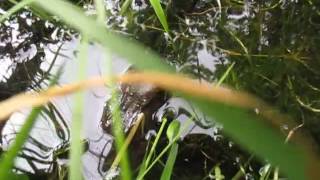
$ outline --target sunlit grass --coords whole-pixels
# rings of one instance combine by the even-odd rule
[[[168,34],[169,32],[169,27],[166,16],[162,7],[160,3],[160,0],[150,0],[150,2],[156,14],[164,29]]]

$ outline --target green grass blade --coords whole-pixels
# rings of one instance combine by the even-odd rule
[[[224,81],[227,77],[234,66],[236,64],[233,62],[224,73],[220,79],[218,81],[216,85],[216,86],[220,86]]]
[[[0,179],[9,179],[12,173],[11,172],[12,167],[13,169],[14,164],[14,160],[18,155],[19,152],[22,148],[24,144],[28,137],[29,133],[31,130],[37,118],[43,109],[43,107],[34,107],[28,116],[25,122],[22,126],[18,134],[17,135],[13,144],[8,150],[6,153],[2,154],[0,162]],[[57,73],[51,80],[49,84],[49,86],[55,85],[60,76],[62,72],[62,68],[59,68]]]
[[[124,0],[126,1],[122,4],[120,12],[121,15],[125,15],[124,14],[127,10],[132,1],[133,0]]]
[[[170,180],[171,175],[173,170],[174,165],[178,152],[178,144],[176,143],[174,143],[171,148],[169,154],[169,155],[167,159],[166,164],[161,176],[161,180]]]
[[[82,163],[81,158],[83,151],[83,145],[81,136],[82,128],[82,123],[84,107],[84,94],[83,92],[79,92],[75,94],[74,99],[73,120],[72,118],[71,129],[70,162],[70,168],[69,179],[72,180],[78,180],[82,179]],[[85,78],[86,74],[86,69],[88,54],[87,55],[88,47],[88,41],[84,38],[80,44],[78,59],[79,63],[78,70],[78,79],[81,80]]]
[[[165,126],[167,122],[167,119],[165,118],[163,118],[161,125],[158,132],[157,133],[156,137],[149,152],[148,151],[141,165],[140,164],[139,174],[138,172],[138,177],[139,177],[144,173],[150,162],[153,154],[154,154],[155,150],[161,136]]]
[[[121,151],[125,144],[125,138],[122,126],[122,122],[120,106],[118,96],[117,88],[115,83],[111,82],[109,85],[111,88],[111,92],[112,94],[110,103],[111,109],[112,118],[113,120],[112,131],[114,138],[117,154],[118,152],[117,157],[118,155],[121,157],[120,162],[120,171],[122,179],[126,180],[130,180],[132,176],[131,174],[131,170],[127,151]],[[105,50],[106,58],[106,67],[105,67],[107,76],[111,76],[112,74],[112,64],[111,55],[110,51],[107,49]],[[115,167],[113,167],[113,163],[110,170],[113,171]]]
[[[150,2],[158,18],[164,29],[168,34],[169,32],[169,28],[166,16],[160,3],[160,0],[150,0]]]
[[[112,129],[114,137],[115,137],[115,143],[117,152],[120,152],[121,147],[124,145],[125,139],[123,131],[121,114],[119,101],[117,97],[117,92],[115,88],[116,87],[114,87],[111,99],[111,110],[113,121]],[[121,176],[123,180],[130,180],[132,176],[131,174],[131,170],[129,162],[127,151],[124,151],[122,155],[121,156],[120,165],[121,169],[120,170]],[[115,167],[110,167],[113,168]]]
[[[94,0],[95,5],[97,13],[97,20],[100,24],[104,25],[105,24],[106,16],[106,11],[104,3],[104,0]]]
[[[214,167],[214,171],[215,177],[216,180],[221,180],[225,179],[224,175],[223,175],[219,166],[220,165],[218,165]]]
[[[149,70],[154,70],[168,72],[173,72],[173,68],[165,64],[163,60],[156,54],[150,51],[146,50],[143,46],[139,44],[129,40],[121,36],[118,36],[109,31],[105,29],[103,25],[97,23],[95,19],[85,16],[83,12],[77,7],[65,1],[59,0],[37,0],[36,4],[47,11],[60,17],[65,22],[81,32],[83,35],[87,36],[90,40],[94,40],[102,45],[107,48],[107,51],[109,51],[125,58],[136,67],[140,69]],[[77,20],[73,19],[77,16]]]
[[[192,124],[192,119],[195,117],[191,117],[193,118],[188,119],[180,130],[178,134],[173,140],[169,142],[159,154],[148,167],[148,168],[141,173],[137,178],[137,180],[142,180],[143,178],[151,169],[161,158],[180,137],[182,133],[186,131],[190,126],[191,122]]]
[[[26,0],[22,1],[18,3],[10,9],[7,12],[7,13],[1,16],[0,17],[0,23],[1,23],[15,13],[21,9],[35,1],[36,0]]]
[[[162,133],[166,124],[167,120],[167,119],[164,118],[162,121],[161,127],[160,128],[154,141],[151,148],[149,154],[148,152],[148,157],[147,157],[145,166],[146,168],[149,164],[150,163],[152,154],[153,154],[158,143]]]
[[[8,151],[2,155],[0,163],[0,179],[9,179],[11,170],[13,168],[14,164],[14,160],[18,155],[19,152],[22,148],[24,144],[28,137],[29,133],[31,130],[34,124],[36,119],[40,113],[42,109],[42,107],[37,107],[33,109],[23,125],[16,137],[14,144],[10,147]]]
[[[177,137],[179,137],[180,127],[180,122],[176,120],[175,120],[171,122],[167,130],[167,137],[169,141],[170,142],[174,142],[171,148],[170,149],[169,155],[167,159],[166,164],[161,176],[161,180],[170,180],[170,179],[173,169],[177,154],[178,154],[178,144],[174,141],[176,141]]]
[[[304,179],[306,176],[304,169],[306,166],[306,155],[299,146],[289,145],[284,144],[285,138],[278,132],[271,128],[267,128],[262,122],[262,120],[253,115],[250,115],[246,110],[217,103],[202,99],[198,99],[192,98],[193,103],[203,112],[210,117],[213,117],[222,124],[226,133],[249,150],[255,152],[257,156],[261,158],[268,157],[268,160],[275,164],[280,165],[282,170],[288,175],[290,179]]]

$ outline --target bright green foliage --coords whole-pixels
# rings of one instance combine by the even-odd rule
[[[166,16],[160,3],[160,0],[150,0],[150,2],[156,14],[164,29],[168,34],[169,32],[169,28]]]
[[[173,145],[171,146],[169,154],[167,159],[166,164],[161,176],[161,180],[169,180],[171,176],[176,158],[178,153],[178,149],[179,145],[175,142],[176,138],[179,136],[180,128],[180,122],[176,120],[175,120],[171,122],[167,130],[167,136],[170,142],[173,142]]]

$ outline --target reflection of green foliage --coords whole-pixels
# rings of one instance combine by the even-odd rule
[[[288,113],[300,122],[305,123],[307,129],[311,131],[314,137],[320,142],[320,135],[318,131],[320,123],[316,121],[319,117],[317,112],[312,110],[317,110],[319,98],[319,71],[316,67],[319,66],[319,54],[317,49],[319,49],[319,40],[316,34],[319,34],[319,28],[316,24],[310,23],[316,14],[315,7],[311,6],[307,3],[302,3],[297,4],[287,4],[286,9],[274,8],[269,11],[263,11],[257,12],[255,17],[250,19],[247,25],[250,29],[248,34],[237,33],[238,38],[243,40],[243,42],[247,47],[252,60],[252,65],[245,62],[244,55],[239,54],[229,53],[231,63],[236,63],[231,75],[226,80],[227,84],[237,88],[247,90],[255,94],[278,107],[284,112]],[[233,47],[233,43],[226,41],[220,41],[219,46],[224,49],[240,52],[237,48]],[[227,67],[221,64],[216,72],[217,76],[221,75]],[[259,45],[261,41],[267,41],[269,45]],[[303,103],[309,106],[304,108]]]

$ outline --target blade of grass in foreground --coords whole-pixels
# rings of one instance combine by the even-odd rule
[[[160,0],[150,0],[150,2],[156,14],[164,29],[168,34],[169,32],[169,28],[165,13],[164,12],[162,7],[160,3]]]
[[[171,176],[175,162],[178,152],[178,148],[179,146],[177,142],[174,142],[171,147],[170,150],[168,157],[166,161],[166,164],[161,176],[161,180],[167,180],[171,179]],[[180,122],[176,120],[175,120],[171,122],[167,130],[167,136],[169,140],[169,142],[175,141],[176,137],[179,137],[180,127]]]
[[[150,162],[153,155],[162,133],[167,122],[167,120],[168,119],[164,118],[163,117],[161,125],[158,131],[154,141],[153,140],[152,146],[150,150],[151,151],[147,151],[143,160],[140,166],[138,176],[136,177],[141,177],[141,176],[144,172],[148,166]]]
[[[179,144],[175,143],[171,146],[169,153],[164,170],[163,171],[161,176],[161,180],[167,180],[171,179],[171,177],[174,165],[178,152],[178,145]]]
[[[22,1],[18,3],[10,9],[8,10],[6,14],[2,15],[0,18],[0,23],[1,23],[15,13],[21,9],[35,1],[36,0],[26,0]]]
[[[95,6],[97,13],[97,21],[103,25],[104,25],[106,16],[106,12],[104,2],[104,0],[94,0]]]
[[[244,110],[240,111],[239,108],[227,107],[220,103],[215,103],[209,100],[195,101],[199,108],[224,126],[224,130],[233,138],[246,147],[253,151],[261,157],[267,158],[272,163],[280,166],[283,171],[292,179],[301,179],[305,178],[306,169],[313,167],[313,164],[306,165],[306,160],[310,161],[310,153],[306,147],[301,147],[283,144],[284,140],[280,134],[270,129],[258,118],[256,116],[250,115]],[[146,53],[144,48],[142,46],[127,40],[123,37],[117,36],[105,30],[103,26],[96,23],[94,19],[85,16],[80,9],[67,2],[59,0],[37,0],[37,4],[46,10],[56,15],[68,24],[77,29],[82,33],[86,35],[91,39],[96,41],[113,52],[126,58],[139,68],[150,70],[155,70],[159,71],[172,72],[172,68],[168,69],[168,66],[160,62],[162,61],[158,56],[151,52]],[[78,17],[76,22],[73,17]],[[303,153],[300,148],[305,148]],[[125,50],[123,47],[124,43],[126,46]],[[311,156],[315,156],[314,152]]]
[[[43,8],[49,12],[60,17],[61,19],[74,28],[80,31],[83,35],[87,36],[90,40],[94,40],[102,45],[106,48],[106,53],[111,52],[127,59],[130,63],[134,64],[137,68],[145,70],[150,70],[166,72],[174,72],[173,68],[163,63],[164,62],[158,55],[151,51],[146,50],[146,48],[139,44],[128,40],[121,36],[116,35],[109,31],[101,24],[96,22],[96,19],[85,16],[83,12],[77,7],[65,1],[59,0],[37,0],[33,7],[39,7]],[[78,17],[75,22],[74,17]]]
[[[11,171],[14,165],[14,160],[18,155],[28,137],[30,131],[35,123],[36,119],[42,111],[43,107],[36,107],[32,109],[25,122],[22,126],[19,132],[16,136],[15,140],[13,144],[8,150],[6,153],[2,154],[0,162],[0,179],[9,179],[11,175]],[[54,85],[57,81],[60,76],[61,72],[61,67],[58,71],[56,76],[54,76],[49,85],[50,86]]]
[[[36,119],[40,113],[42,109],[42,107],[37,107],[33,109],[23,125],[16,137],[14,144],[10,147],[8,151],[2,155],[0,163],[0,179],[9,179],[10,177],[10,172],[11,172],[14,165],[14,160],[18,155],[19,152],[22,148],[34,124]]]
[[[124,145],[125,139],[123,132],[122,121],[119,101],[117,97],[117,93],[118,94],[114,86],[113,93],[111,99],[111,110],[113,122],[112,128],[113,134],[115,137],[115,143],[117,151],[117,153],[120,153],[121,147],[125,146]],[[121,168],[120,171],[122,179],[126,180],[130,180],[132,176],[131,173],[130,165],[129,163],[127,151],[123,151],[125,152],[122,152],[120,163]]]
[[[122,120],[120,106],[118,96],[117,87],[115,82],[112,81],[108,83],[111,88],[111,103],[110,101],[112,120],[113,120],[112,131],[114,138],[117,154],[117,155],[109,170],[110,172],[115,171],[117,170],[118,162],[117,157],[120,157],[120,174],[122,179],[126,180],[130,180],[131,178],[131,172],[130,165],[128,157],[128,154],[126,150],[127,148],[124,147],[125,143],[125,139],[123,130],[122,125]],[[112,60],[110,51],[106,50],[105,51],[106,59],[106,63],[105,70],[106,68],[106,73],[108,76],[112,76]]]
[[[192,120],[194,116],[193,116],[187,120],[176,136],[173,137],[173,140],[169,141],[169,142],[155,158],[152,162],[147,168],[142,171],[141,172],[137,178],[137,180],[143,180],[145,175],[151,170],[151,169],[161,158],[169,149],[169,148],[173,146],[176,142],[187,129],[191,125],[192,121]]]
[[[73,118],[71,124],[71,137],[70,160],[70,167],[69,179],[72,180],[78,180],[82,179],[82,163],[81,158],[83,151],[83,145],[81,139],[83,113],[84,109],[84,93],[82,92],[78,92],[75,94],[74,101]],[[78,66],[78,78],[79,80],[83,80],[85,78],[87,69],[86,68],[87,61],[88,55],[87,53],[88,49],[88,42],[86,38],[83,38],[81,43],[80,43],[78,59],[77,60],[79,61]]]

